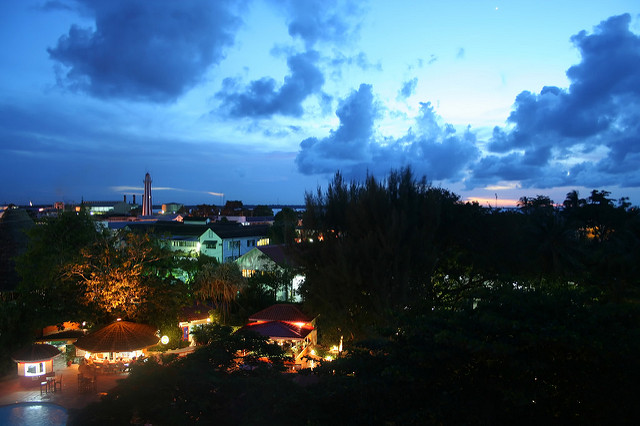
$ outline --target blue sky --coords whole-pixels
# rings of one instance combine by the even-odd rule
[[[312,1],[25,0],[0,3],[0,203],[48,203],[56,201],[121,200],[124,195],[141,194],[145,172],[153,178],[154,203],[168,202],[221,204],[223,200],[241,200],[246,204],[303,203],[305,193],[324,186],[339,169],[347,179],[363,179],[367,173],[382,177],[404,165],[466,199],[506,203],[522,196],[547,195],[559,203],[572,188],[587,196],[592,189],[611,190],[613,199],[625,196],[640,205],[640,4],[636,1],[372,1],[366,2]]]

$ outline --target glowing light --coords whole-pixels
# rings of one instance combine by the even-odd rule
[[[325,360],[330,362],[333,361],[333,357],[331,355],[327,355],[325,358]]]
[[[169,337],[165,335],[163,335],[160,340],[163,345],[165,345],[169,343]]]
[[[310,353],[313,357],[314,356],[316,355],[316,351],[313,349],[311,349]]]

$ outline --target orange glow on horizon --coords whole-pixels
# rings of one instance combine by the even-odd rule
[[[468,197],[464,200],[467,202],[476,202],[483,206],[496,207],[517,207],[518,200],[512,199],[502,199],[498,198],[497,200],[494,198],[470,197]]]

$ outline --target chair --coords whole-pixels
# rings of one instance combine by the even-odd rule
[[[62,376],[59,376],[54,382],[54,392],[57,392],[58,390],[62,391]]]
[[[46,393],[48,392],[48,382],[46,381],[41,381],[40,384],[40,392],[42,397],[43,395],[43,389],[45,394]]]

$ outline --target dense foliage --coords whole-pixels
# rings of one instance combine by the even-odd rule
[[[83,295],[82,288],[64,275],[65,267],[82,259],[81,250],[98,241],[101,234],[96,228],[95,223],[89,215],[84,212],[62,212],[56,217],[49,218],[29,231],[29,243],[27,251],[16,260],[16,267],[21,279],[19,290],[21,302],[29,312],[36,328],[71,320],[81,320],[88,313],[80,303],[76,303]]]
[[[569,193],[563,209],[557,208],[548,197],[522,198],[518,210],[485,209],[474,203],[462,203],[457,196],[413,177],[410,168],[393,173],[383,182],[370,177],[363,183],[345,183],[339,173],[324,193],[308,194],[304,223],[304,235],[307,241],[299,258],[305,267],[306,279],[303,289],[307,310],[321,314],[319,321],[324,337],[334,342],[342,335],[349,340],[375,337],[386,328],[394,326],[395,313],[420,307],[428,309],[449,308],[470,297],[472,291],[506,282],[519,286],[538,288],[572,285],[597,291],[601,300],[621,301],[637,297],[640,259],[640,221],[637,208],[633,208],[623,199],[616,206],[605,191],[593,191],[588,199],[580,200],[575,192]]]
[[[545,291],[513,288],[510,284],[475,292],[474,299],[459,305],[455,309],[411,310],[397,314],[398,329],[388,330],[381,338],[361,342],[351,347],[347,355],[304,374],[278,374],[283,357],[277,345],[269,345],[260,337],[242,332],[232,334],[229,327],[209,326],[195,333],[196,340],[204,345],[186,358],[161,364],[153,362],[140,366],[101,402],[72,415],[72,424],[123,424],[148,422],[159,425],[220,424],[224,425],[375,424],[456,424],[479,425],[524,424],[637,424],[640,414],[635,400],[640,390],[640,364],[636,361],[640,347],[640,308],[635,304],[612,305],[599,303],[587,292],[574,288]]]

